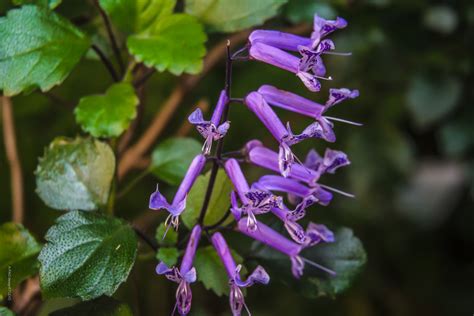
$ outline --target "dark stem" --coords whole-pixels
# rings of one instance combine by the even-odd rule
[[[136,227],[133,227],[133,229],[137,235],[139,237],[151,248],[156,252],[158,249],[159,248],[158,245],[155,240],[147,236],[146,234]]]
[[[146,71],[144,73],[141,77],[136,79],[133,83],[134,87],[137,88],[144,84],[156,71],[156,69],[152,68],[154,69],[149,69]]]
[[[201,226],[203,224],[206,213],[211,197],[219,167],[219,162],[221,159],[223,147],[223,137],[217,141],[216,158],[212,160],[213,162],[210,177],[205,196],[198,221]],[[232,65],[232,61],[230,53],[230,43],[228,40],[226,49],[227,49],[226,66],[225,85],[225,89],[226,93],[230,98],[231,91]],[[228,102],[225,107],[223,115],[222,121],[227,121],[229,113],[229,109]]]
[[[120,55],[120,51],[114,34],[112,30],[111,24],[109,19],[106,13],[102,8],[99,3],[99,0],[94,0],[94,3],[98,10],[104,22],[109,39],[116,59],[118,64],[120,68],[121,74],[125,74],[125,66],[122,59]]]
[[[244,101],[244,99],[242,98],[230,98],[229,101],[232,102],[239,103],[243,103]]]
[[[109,72],[112,78],[115,82],[119,82],[119,78],[111,62],[110,61],[101,50],[97,45],[93,44],[91,48],[93,49]]]

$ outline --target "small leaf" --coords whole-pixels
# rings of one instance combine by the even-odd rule
[[[115,25],[123,31],[131,33],[132,32],[136,33],[146,29],[162,16],[172,14],[174,8],[176,4],[176,0],[100,0],[101,7],[106,11],[113,21]]]
[[[201,24],[193,17],[185,14],[164,15],[144,31],[135,35],[130,36],[127,41],[127,46],[130,52],[138,62],[142,62],[149,67],[154,67],[159,71],[169,70],[173,75],[179,75],[184,72],[192,74],[198,73],[202,68],[203,63],[202,59],[206,52],[204,44],[206,40],[206,35]]]
[[[276,15],[279,8],[288,0],[241,0],[237,1],[233,0],[186,0],[185,8],[186,12],[199,18],[203,23],[207,25],[213,30],[223,32],[232,32],[244,29],[261,24],[268,19]]]
[[[461,96],[462,88],[462,83],[456,77],[448,76],[441,76],[435,79],[419,75],[413,78],[407,95],[407,102],[409,109],[412,113],[416,122],[417,122],[420,127],[425,127],[441,119],[453,109],[457,104]]]
[[[180,253],[180,252],[177,248],[173,247],[160,247],[157,253],[156,258],[161,261],[163,262],[168,266],[173,266],[177,263]]]
[[[81,316],[85,315],[90,316],[134,316],[130,308],[127,304],[121,302],[109,297],[103,296],[99,298],[91,301],[86,302],[82,302],[76,305],[55,311],[49,314],[51,316]]]
[[[41,199],[50,207],[63,210],[93,210],[106,203],[115,169],[115,158],[112,149],[106,144],[99,141],[86,138],[70,139],[58,136],[49,146],[40,160],[36,172],[37,192]]]
[[[205,288],[213,290],[218,296],[227,295],[229,294],[229,279],[226,271],[215,249],[211,245],[203,248],[199,248],[196,253],[194,264],[197,272],[198,280],[204,284]],[[233,258],[237,264],[241,264],[243,261],[242,257],[233,250],[231,250]],[[245,268],[241,272],[243,276],[246,272]]]
[[[79,103],[75,110],[76,121],[80,124],[85,131],[90,133],[93,137],[117,137],[128,128],[129,124],[136,116],[136,107],[139,103],[139,99],[135,94],[134,88],[129,83],[118,83],[113,85],[106,91],[105,95],[94,95],[81,98]]]
[[[10,10],[6,17],[0,18],[0,89],[8,96],[12,96],[24,91],[30,91],[38,86],[42,91],[47,91],[64,80],[88,49],[90,45],[90,41],[85,34],[75,27],[72,23],[53,12],[31,5],[26,5],[18,9]]]
[[[162,222],[157,228],[155,237],[159,245],[164,246],[171,246],[176,244],[178,239],[178,233],[174,230],[171,228],[169,229],[166,227],[164,222]]]
[[[0,307],[0,316],[15,316],[15,314],[9,309],[5,307],[1,306]]]
[[[73,211],[58,218],[55,225],[50,228],[45,237],[48,243],[44,246],[38,258],[41,263],[40,273],[42,292],[46,298],[61,297],[78,297],[85,301],[96,298],[104,294],[110,296],[115,292],[120,284],[126,280],[133,266],[137,250],[137,241],[133,229],[120,219],[112,218],[100,213]]]
[[[193,158],[201,152],[201,144],[193,138],[170,138],[159,144],[153,149],[152,158],[150,169],[156,176],[172,185],[178,185],[183,178]]]
[[[37,254],[41,251],[41,246],[29,232],[21,224],[9,223],[4,223],[0,228],[0,298],[18,285],[25,279],[38,271]]]
[[[222,218],[229,209],[230,205],[230,194],[232,190],[232,185],[230,181],[223,170],[219,170],[217,174],[216,180],[213,191],[204,220],[204,225],[212,225]],[[199,213],[201,209],[210,176],[210,171],[203,175],[199,176],[188,195],[187,200],[186,209],[181,216],[184,224],[190,229],[195,225],[199,217]],[[230,216],[223,225],[233,220]]]

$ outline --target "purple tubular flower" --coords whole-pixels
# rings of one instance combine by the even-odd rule
[[[279,163],[279,159],[278,154],[270,149],[263,146],[254,146],[248,151],[247,156],[248,161],[255,165],[277,172],[280,172]],[[290,169],[287,177],[297,180],[302,181],[306,183],[310,186],[315,186],[317,181],[319,180],[320,174],[303,166],[299,164],[293,164]]]
[[[306,128],[301,134],[295,135],[291,130],[288,123],[286,128],[276,114],[267,103],[262,95],[257,92],[251,92],[245,99],[245,103],[250,110],[254,113],[270,132],[279,143],[279,170],[284,177],[287,177],[294,161],[294,155],[291,150],[290,146],[300,142],[305,139],[313,137],[321,138],[323,134],[323,130],[321,126],[318,122],[315,122]]]
[[[195,125],[200,134],[206,139],[203,146],[203,151],[204,155],[208,155],[211,152],[212,142],[222,138],[225,136],[230,126],[229,120],[220,124],[221,117],[224,109],[229,100],[225,90],[221,91],[219,99],[210,121],[204,121],[203,116],[201,109],[197,109],[188,117],[188,121],[192,124]]]
[[[177,229],[179,224],[179,216],[185,209],[187,195],[199,174],[201,173],[204,167],[206,160],[204,155],[200,154],[195,157],[191,163],[177,191],[171,204],[169,204],[164,196],[159,192],[158,185],[155,192],[151,194],[149,202],[149,208],[155,210],[166,209],[170,214],[166,221],[166,225],[170,225]]]
[[[174,282],[179,284],[177,289],[175,309],[177,308],[180,315],[187,315],[191,309],[192,295],[190,284],[196,281],[196,270],[192,265],[201,235],[202,230],[200,226],[196,225],[193,229],[190,236],[181,265],[179,269],[175,267],[169,268],[165,263],[161,262],[157,265],[156,270],[157,274],[161,275],[165,275],[166,278]],[[174,309],[172,314],[174,314]]]
[[[305,262],[317,267],[322,270],[325,271],[331,275],[335,275],[335,272],[300,256],[300,252],[304,249],[306,245],[302,245],[294,242],[288,239],[274,230],[262,223],[259,224],[259,228],[254,231],[250,231],[247,226],[247,222],[243,217],[238,223],[238,227],[239,231],[252,238],[259,241],[276,250],[286,255],[290,258],[292,267],[291,269],[295,278],[300,278],[303,273]],[[327,228],[324,225],[320,225],[324,227],[318,235],[329,235]],[[316,231],[311,233],[316,234]]]
[[[309,169],[313,170],[321,174],[327,173],[334,174],[337,169],[344,166],[350,165],[350,162],[346,154],[341,151],[332,150],[327,148],[325,152],[324,157],[322,157],[313,149],[308,152],[304,165]]]
[[[281,90],[269,85],[264,85],[257,90],[263,97],[268,104],[310,117],[314,118],[322,128],[322,138],[330,142],[334,142],[336,139],[335,135],[332,129],[333,125],[331,121],[323,115],[329,108],[347,99],[352,99],[359,96],[358,90],[340,89],[330,89],[330,95],[328,100],[325,105],[320,104],[302,97],[293,93],[287,91]],[[352,123],[352,122],[341,120],[342,122]]]
[[[232,213],[237,221],[241,218],[243,214],[247,215],[248,228],[252,230],[257,230],[257,221],[255,215],[261,214],[269,212],[273,208],[282,208],[282,199],[268,192],[259,190],[254,190],[250,189],[248,184],[237,161],[234,159],[228,159],[224,166],[226,172],[233,185],[242,204],[239,208],[236,195],[233,191],[231,195]]]
[[[248,308],[245,303],[244,296],[241,290],[241,287],[249,287],[256,283],[265,284],[269,284],[270,277],[263,268],[264,267],[258,266],[245,281],[241,279],[240,275],[241,265],[236,265],[229,248],[225,240],[221,234],[218,232],[213,234],[211,238],[212,243],[226,270],[229,278],[230,291],[229,300],[233,316],[240,316],[244,306],[250,316]]]

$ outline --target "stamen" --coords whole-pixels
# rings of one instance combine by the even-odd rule
[[[330,76],[328,77],[326,77],[318,76],[314,75],[314,77],[321,80],[325,80],[330,81],[334,79]]]
[[[337,273],[334,271],[321,265],[314,262],[310,260],[303,257],[301,257],[304,262],[317,268],[325,272],[326,272],[332,276],[336,276]]]
[[[331,120],[345,123],[356,126],[363,126],[363,124],[361,123],[351,121],[329,116],[323,116],[327,119]]]
[[[353,194],[342,191],[329,186],[318,183],[319,186],[331,191],[335,192],[347,197],[354,198],[355,198],[355,195]]]
[[[334,52],[326,51],[328,52],[323,52],[323,54],[333,55],[340,56],[351,56],[352,54],[352,52]]]
[[[299,164],[301,165],[308,174],[311,174],[311,172],[309,168],[305,166],[303,162],[293,153],[292,153],[294,158],[298,163]]]

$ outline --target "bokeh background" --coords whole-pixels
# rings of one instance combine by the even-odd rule
[[[329,18],[343,15],[349,22],[349,27],[333,36],[338,51],[354,53],[351,57],[326,56],[328,72],[336,80],[324,83],[322,93],[309,94],[295,77],[273,67],[253,62],[237,63],[234,68],[233,97],[241,97],[265,82],[325,102],[329,87],[358,88],[362,94],[358,99],[340,104],[329,115],[365,123],[362,128],[336,123],[337,142],[329,145],[321,141],[307,141],[295,147],[301,158],[312,147],[321,150],[327,147],[346,151],[353,165],[325,179],[331,185],[355,193],[356,200],[338,196],[329,207],[315,207],[310,216],[314,221],[351,227],[364,244],[368,257],[367,264],[350,289],[336,298],[305,298],[291,288],[275,282],[270,287],[255,287],[248,291],[247,303],[255,315],[469,315],[474,313],[474,4],[471,0],[444,1],[411,0],[290,0],[277,17],[267,22],[265,28],[280,28],[311,19],[312,11]],[[57,135],[74,136],[82,133],[74,121],[73,109],[81,96],[103,92],[111,82],[99,61],[86,57],[62,85],[46,95],[37,92],[13,98],[19,150],[24,173],[26,204],[26,226],[41,239],[47,229],[61,213],[45,206],[35,193],[34,171],[45,146]],[[137,315],[168,315],[174,303],[174,286],[154,273],[155,259],[145,259],[136,264],[128,283],[119,290],[116,296],[132,305]],[[221,62],[189,93],[157,143],[175,134],[198,100],[206,100],[212,105],[223,87],[225,66]],[[236,104],[231,107],[232,128],[225,142],[225,150],[238,150],[248,139],[257,138],[275,146],[273,138],[243,106]],[[137,132],[142,132],[177,82],[177,78],[164,73],[154,75],[146,85],[144,110]],[[150,173],[119,202],[118,216],[133,220],[147,213],[148,197],[158,180]],[[194,288],[193,315],[229,315],[227,299],[217,297],[199,285]],[[3,144],[0,148],[0,222],[10,220],[10,194],[8,166]],[[91,7],[84,1],[67,0],[58,10],[62,14],[78,22],[91,14]],[[302,128],[309,122],[297,115],[278,111],[284,121],[291,121],[296,131]],[[68,299],[45,302],[42,314],[74,302]],[[146,217],[148,233],[153,236],[156,225],[165,218],[153,214]],[[246,166],[248,176],[256,179],[263,171]],[[221,34],[210,34],[208,46],[226,37]],[[3,1],[0,5],[2,16],[10,5]],[[193,129],[188,136],[199,138]],[[140,169],[127,176],[132,179]]]

